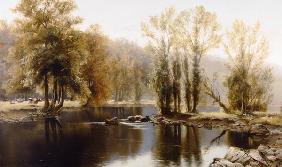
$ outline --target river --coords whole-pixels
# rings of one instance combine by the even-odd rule
[[[131,124],[123,123],[117,126],[106,126],[101,123],[107,118],[117,117],[120,118],[126,118],[131,115],[151,115],[155,113],[154,107],[135,107],[117,108],[105,107],[103,108],[95,108],[79,111],[67,111],[63,112],[59,119],[61,126],[53,119],[49,119],[29,123],[5,124],[0,124],[0,166],[19,167],[91,167],[99,166],[114,167],[148,167],[153,166],[160,167],[164,166],[205,167],[209,165],[215,157],[223,157],[230,146],[235,146],[243,148],[256,148],[260,143],[245,134],[224,131],[217,129],[208,129],[182,126],[177,128],[173,127],[167,127],[155,126],[149,123],[137,124]]]

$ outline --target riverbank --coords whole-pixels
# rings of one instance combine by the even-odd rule
[[[243,167],[260,166],[265,167],[272,166],[270,167],[282,166],[282,122],[281,124],[282,116],[280,113],[254,113],[254,115],[248,116],[240,116],[232,114],[227,114],[219,112],[214,112],[210,113],[190,114],[176,114],[172,116],[164,117],[160,115],[153,116],[153,120],[154,124],[159,124],[165,126],[173,126],[182,124],[188,126],[211,129],[216,128],[222,130],[222,134],[215,139],[218,139],[224,135],[227,131],[232,132],[240,133],[251,137],[253,142],[256,141],[266,141],[264,144],[255,149],[248,149],[244,150],[239,148],[234,147],[230,147],[228,153],[223,157],[219,157],[214,159],[210,166],[213,167]]]
[[[216,128],[227,131],[244,133],[254,137],[258,139],[263,138],[268,138],[269,144],[274,143],[277,139],[282,138],[282,122],[279,120],[282,120],[282,115],[278,113],[256,113],[251,116],[240,116],[233,114],[227,114],[220,112],[209,112],[211,113],[187,114],[175,114],[171,116],[166,117],[159,115],[155,115],[152,119],[154,124],[159,124],[167,126],[174,125],[178,125],[182,124],[188,126],[195,126],[200,128],[204,128],[211,129]]]
[[[45,105],[43,101],[37,103],[29,102],[30,101],[16,102],[4,101],[0,101],[0,123],[14,123],[25,122],[34,121],[38,119],[42,116],[42,118],[44,114],[40,112],[41,108]],[[147,100],[143,100],[138,103],[136,103],[133,101],[116,102],[111,100],[112,101],[108,101],[100,107],[139,107],[150,106],[154,106],[154,101]],[[63,110],[66,111],[79,111],[83,108],[82,104],[78,101],[73,101],[67,100],[64,102],[64,106]]]

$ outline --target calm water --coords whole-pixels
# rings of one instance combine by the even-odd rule
[[[151,107],[146,107],[142,108],[99,108],[83,111],[63,112],[60,120],[62,127],[60,128],[55,120],[48,120],[31,123],[19,124],[0,124],[0,166],[19,167],[48,167],[69,167],[73,166],[78,167],[93,167],[97,166],[118,167],[147,167],[154,166],[158,167],[167,166],[188,166],[203,167],[208,166],[214,157],[223,157],[229,146],[235,146],[245,148],[257,147],[260,143],[244,134],[225,132],[216,129],[210,130],[201,128],[187,127],[183,126],[178,128],[154,126],[150,123],[142,124],[122,124],[118,126],[105,126],[96,122],[101,122],[107,118],[116,116],[120,118],[125,118],[130,115],[142,114],[143,115],[150,115],[154,113],[155,109]]]

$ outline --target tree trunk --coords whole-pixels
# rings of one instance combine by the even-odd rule
[[[57,101],[59,105],[59,103],[62,95],[61,90],[61,85],[59,85],[58,88],[58,100]]]
[[[193,105],[192,112],[195,113],[197,112],[198,100],[198,93],[194,93],[193,96]]]
[[[57,80],[58,79],[54,78],[53,85],[53,95],[50,107],[50,110],[52,110],[56,104],[58,96],[57,98]]]
[[[177,97],[178,105],[177,103],[178,107],[177,106],[178,110],[177,112],[182,112],[180,111],[181,101],[181,95],[180,94],[182,93],[178,92],[178,99]]]
[[[47,74],[45,74],[44,79],[44,90],[45,88],[44,95],[44,100],[45,102],[44,107],[46,110],[49,106],[49,102],[48,91],[49,88],[48,87],[48,78]]]
[[[173,83],[173,94],[174,108],[174,112],[176,113],[178,109],[177,108],[177,92],[176,83]]]
[[[200,69],[200,60],[201,56],[198,52],[197,48],[195,48],[195,56],[193,58],[193,71],[192,76],[193,74],[192,87],[193,104],[192,112],[195,113],[197,112],[197,107],[199,102],[200,86],[201,82]]]
[[[224,112],[226,113],[230,113],[230,109],[221,101],[220,95],[217,95],[215,94],[213,89],[211,85],[210,87],[207,82],[205,83],[204,84],[206,91],[204,92],[214,100],[214,102],[218,103],[221,108],[223,108]]]
[[[55,108],[55,112],[58,114],[60,114],[62,108],[64,103],[65,93],[64,86],[63,85],[59,86],[61,87],[61,98],[59,103]]]

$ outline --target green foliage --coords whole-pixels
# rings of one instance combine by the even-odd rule
[[[218,33],[220,27],[216,19],[216,15],[215,14],[205,10],[204,6],[198,6],[190,11],[182,11],[179,16],[177,21],[179,26],[177,27],[179,46],[183,48],[184,50],[185,61],[190,61],[190,64],[192,64],[191,73],[191,89],[187,78],[185,79],[187,84],[189,84],[186,89],[186,104],[189,109],[190,102],[188,101],[192,95],[192,99],[193,104],[190,112],[197,112],[197,107],[199,103],[202,85],[201,69],[200,66],[202,57],[206,55],[210,50],[219,46],[220,38],[219,31]],[[189,72],[186,72],[186,77],[187,77]],[[189,63],[186,63],[186,69]],[[190,91],[191,95],[189,95]]]
[[[229,62],[228,66],[230,70],[230,74],[227,76],[225,84],[228,90],[228,99],[231,109],[241,111],[241,113],[249,113],[255,111],[266,111],[267,106],[271,99],[271,93],[272,73],[271,69],[267,67],[263,64],[268,52],[267,42],[264,37],[260,34],[259,29],[259,24],[256,24],[254,27],[245,25],[244,22],[236,20],[233,25],[232,30],[227,32],[227,38],[225,44],[225,49],[226,53],[229,57]]]
[[[169,59],[172,53],[174,36],[173,28],[175,25],[175,8],[168,8],[159,16],[152,16],[148,23],[143,23],[142,27],[144,35],[148,38],[148,42],[147,49],[150,54],[153,58],[154,62],[154,69],[152,75],[152,84],[154,88],[158,98],[158,105],[163,115],[164,114],[169,114],[171,111],[172,94],[173,86],[171,77],[172,76],[169,65],[170,64]]]
[[[200,98],[202,80],[201,77],[201,70],[200,66],[202,57],[206,55],[211,49],[218,47],[220,41],[220,37],[218,32],[219,28],[219,25],[216,20],[216,15],[205,10],[203,6],[199,6],[189,11],[184,10],[177,14],[174,8],[168,8],[159,16],[155,16],[151,17],[148,24],[143,24],[142,26],[144,35],[148,38],[148,44],[147,48],[149,52],[154,58],[154,63],[153,84],[158,97],[158,102],[161,109],[162,113],[166,114],[170,112],[171,95],[173,95],[174,107],[174,111],[177,112],[180,110],[181,96],[181,88],[180,79],[183,72],[184,82],[185,100],[188,112],[197,112],[197,108]],[[185,62],[180,64],[181,59]],[[192,63],[192,68],[189,68]]]
[[[17,19],[16,26],[16,44],[10,57],[21,64],[15,64],[15,66],[22,64],[21,68],[25,71],[24,80],[31,81],[32,85],[38,85],[44,82],[45,92],[45,107],[52,110],[53,106],[49,108],[48,87],[50,81],[53,85],[52,105],[59,103],[58,108],[62,107],[67,92],[74,93],[84,93],[84,82],[79,76],[80,63],[84,58],[85,54],[83,33],[75,29],[75,26],[81,22],[81,18],[73,17],[71,14],[75,7],[73,0],[21,0],[15,9],[15,11],[23,17]]]

